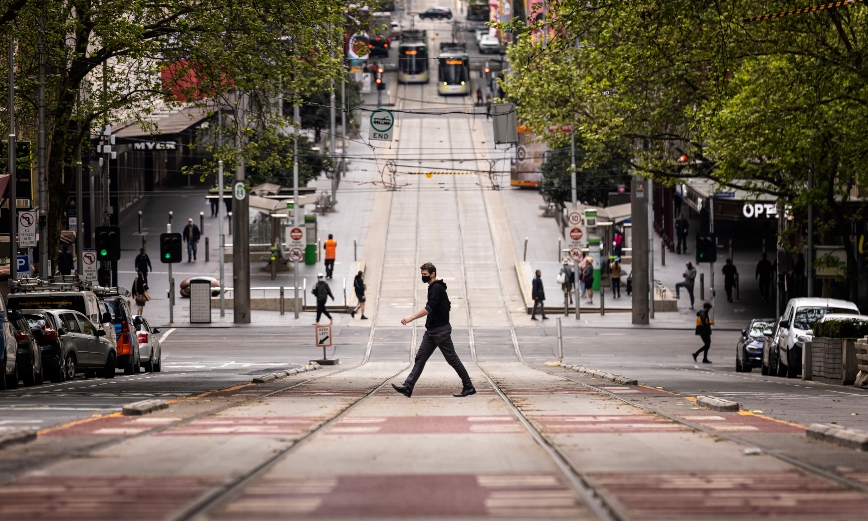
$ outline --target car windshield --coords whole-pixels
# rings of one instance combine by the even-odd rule
[[[857,315],[859,313],[855,310],[843,308],[825,307],[804,307],[796,310],[793,326],[798,329],[803,330],[807,330],[812,329],[814,324],[818,321],[825,315],[829,313],[836,313]]]
[[[772,329],[772,323],[765,321],[756,321],[751,324],[750,329],[748,333],[750,337],[758,339],[764,338],[763,332],[767,330]]]
[[[37,315],[24,314],[24,317],[32,331],[33,329],[40,330],[46,328],[46,322],[44,317]]]

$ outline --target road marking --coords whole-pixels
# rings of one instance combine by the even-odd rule
[[[160,341],[161,343],[167,340],[167,338],[177,329],[175,328],[170,328],[169,330],[162,334],[161,338],[160,336]],[[163,357],[164,359],[167,357]]]

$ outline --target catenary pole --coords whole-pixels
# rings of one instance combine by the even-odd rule
[[[249,196],[245,194],[240,199],[236,196],[233,202],[233,212],[235,216],[231,223],[234,228],[233,241],[233,307],[234,323],[251,323],[250,296],[249,215]],[[246,127],[246,116],[248,96],[239,91],[237,96],[236,113],[236,150],[237,154],[235,182],[243,184],[246,180],[245,169],[245,162],[242,152],[243,141],[242,136]]]
[[[37,96],[38,118],[38,157],[37,161],[38,173],[39,206],[38,219],[41,245],[40,250],[40,272],[43,277],[50,277],[52,273],[48,263],[49,255],[48,251],[47,234],[48,199],[46,171],[45,112],[45,58],[43,33],[44,29],[44,20],[40,16],[39,20],[38,39],[38,91]]]
[[[10,280],[17,280],[17,226],[18,222],[17,209],[17,180],[15,118],[14,65],[15,41],[10,29],[8,51],[8,73],[9,99],[8,106],[10,122],[8,141],[8,171],[10,175],[10,273]]]
[[[225,245],[224,222],[225,217],[224,190],[224,173],[222,160],[218,160],[218,173],[217,177],[218,191],[218,225],[219,247],[219,259],[220,295],[220,316],[225,318]],[[217,145],[218,153],[222,142],[222,107],[218,112],[218,124]]]
[[[298,133],[300,129],[300,113],[298,105],[294,105],[294,109],[293,118],[296,128],[294,143],[293,168],[293,224],[296,228],[301,225],[300,219],[299,198],[299,177],[298,154]],[[294,263],[294,318],[299,319],[299,262],[297,259]],[[334,133],[331,138],[334,140]],[[332,120],[334,123],[334,116]]]
[[[649,325],[649,303],[648,258],[647,249],[649,244],[648,237],[648,221],[647,199],[645,192],[645,180],[640,176],[633,173],[631,191],[631,211],[633,258],[633,289],[632,312],[632,324]]]
[[[654,292],[655,288],[654,275],[654,250],[653,241],[654,237],[653,222],[654,217],[653,186],[653,179],[648,179],[647,195],[648,227],[648,263],[649,299],[649,318],[653,319],[655,315],[654,302]]]
[[[814,258],[814,227],[812,194],[813,186],[813,168],[808,168],[808,184],[809,202],[807,210],[807,217],[808,221],[807,226],[808,243],[806,263],[807,291],[807,297],[814,297],[814,278],[813,274]]]

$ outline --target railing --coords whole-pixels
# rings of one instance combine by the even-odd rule
[[[279,300],[279,307],[281,316],[285,314],[285,295],[287,291],[294,292],[296,288],[293,286],[268,286],[264,287],[251,287],[250,292],[258,291],[262,291],[262,298],[267,298],[266,292],[273,291],[277,291],[277,297]],[[231,293],[234,298],[234,288],[228,287],[224,289],[224,297]]]

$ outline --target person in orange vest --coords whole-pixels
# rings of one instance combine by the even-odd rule
[[[325,261],[326,279],[332,279],[334,266],[336,255],[336,242],[333,238],[333,234],[329,234],[327,239],[324,244],[325,254]]]

